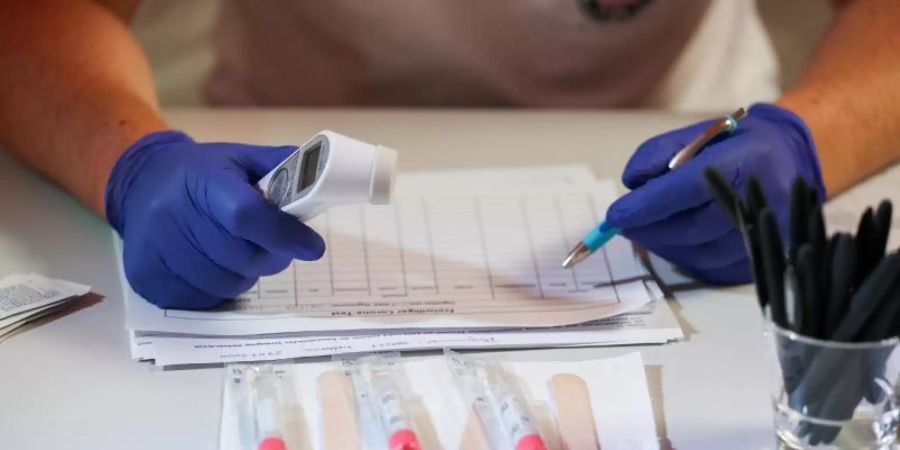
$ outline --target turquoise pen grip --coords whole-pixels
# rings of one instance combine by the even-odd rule
[[[621,231],[617,228],[611,227],[604,221],[597,227],[593,229],[584,236],[581,242],[593,252],[605,244]]]

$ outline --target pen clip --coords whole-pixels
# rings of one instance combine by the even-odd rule
[[[668,164],[669,170],[673,170],[682,165],[699,153],[710,141],[719,135],[726,132],[730,133],[736,130],[738,126],[738,121],[742,119],[746,114],[746,110],[742,107],[730,115],[721,117],[715,120],[697,136],[677,152],[670,160]]]

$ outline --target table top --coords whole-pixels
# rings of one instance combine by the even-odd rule
[[[219,368],[165,371],[131,361],[125,328],[122,291],[116,270],[110,227],[74,200],[0,150],[1,205],[6,209],[0,218],[0,276],[18,272],[33,272],[91,285],[95,294],[73,311],[43,320],[0,344],[0,442],[9,449],[90,449],[127,447],[131,449],[189,448],[195,450],[217,448],[222,374]],[[663,113],[637,112],[330,110],[167,110],[168,122],[201,140],[240,141],[264,144],[298,144],[320,129],[327,128],[402,150],[402,170],[587,163],[598,177],[617,178],[630,153],[646,137],[694,121],[698,117]],[[774,447],[766,365],[758,310],[749,286],[723,289],[701,289],[679,292],[670,303],[687,335],[683,341],[666,345],[496,352],[500,359],[579,359],[607,357],[639,350],[644,358],[662,448],[703,449],[757,449]]]

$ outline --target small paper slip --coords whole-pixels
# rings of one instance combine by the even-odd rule
[[[0,279],[0,339],[26,323],[49,314],[65,304],[89,292],[90,287],[62,280],[52,279],[36,274],[13,274]]]
[[[659,448],[643,363],[639,352],[619,357],[581,361],[525,361],[503,362],[502,367],[516,377],[548,448],[552,450],[560,450],[562,446],[555,418],[558,414],[551,381],[556,376],[562,374],[580,378],[587,387],[590,409],[594,419],[594,434],[603,450],[646,450]],[[406,387],[426,412],[427,423],[423,427],[442,450],[461,450],[467,437],[467,426],[474,418],[443,358],[432,356],[420,359],[404,359],[401,367],[410,383]],[[319,390],[324,375],[331,375],[338,367],[333,363],[295,364],[289,368],[297,397],[290,402],[302,405],[302,411],[289,426],[292,430],[301,430],[300,448],[319,450],[325,448],[324,426],[322,409],[330,406],[320,404],[319,398],[342,398]],[[231,403],[233,397],[227,383],[223,398],[219,443],[220,450],[240,450],[238,406]]]

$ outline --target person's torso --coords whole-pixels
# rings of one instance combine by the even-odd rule
[[[663,81],[702,20],[711,0],[598,0],[603,9],[594,17],[581,9],[575,0],[484,1],[480,0],[327,0],[272,0],[262,1],[224,0],[216,37],[216,64],[207,85],[207,95],[214,104],[226,105],[401,106],[642,106]]]

